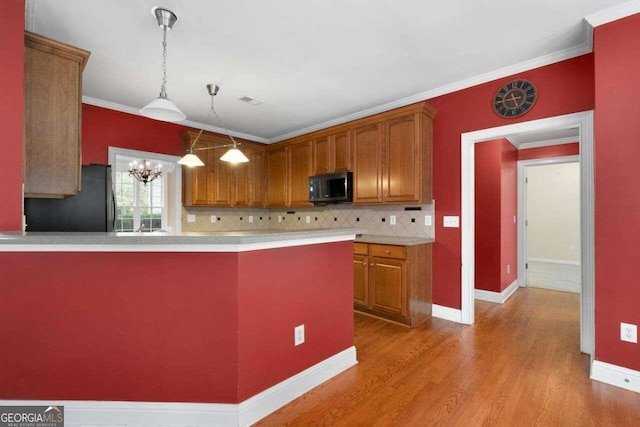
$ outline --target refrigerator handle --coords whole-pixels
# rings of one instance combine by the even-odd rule
[[[112,207],[113,208],[112,213],[112,231],[116,232],[116,202],[115,191],[112,191],[111,197]]]

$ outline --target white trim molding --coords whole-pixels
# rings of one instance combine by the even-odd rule
[[[518,288],[518,281],[517,279],[501,292],[485,291],[487,290],[475,289],[474,293],[475,299],[495,303],[502,304],[507,301],[509,297],[513,295]]]
[[[196,403],[128,402],[93,401],[46,401],[0,400],[0,405],[14,405],[18,406],[37,405],[56,405],[65,407],[65,426],[70,427],[82,426],[101,427],[118,425],[142,427],[163,426],[179,427],[196,426],[248,426],[256,422],[312,389],[345,370],[357,364],[355,346],[345,350],[244,401],[238,404]]]
[[[591,368],[591,373],[590,378],[594,380],[635,392],[640,394],[640,372],[615,365],[599,361],[593,361]]]
[[[589,15],[584,19],[593,27],[597,27],[635,14],[640,12],[640,1],[634,0],[617,6],[612,8]]]
[[[473,324],[475,316],[474,310],[475,238],[475,144],[524,132],[533,132],[552,129],[566,129],[577,128],[579,132],[581,179],[581,257],[583,289],[581,295],[581,351],[593,355],[595,338],[595,283],[594,202],[593,111],[581,112],[475,131],[461,134],[461,301],[462,323]],[[518,282],[525,285],[526,279],[521,276],[522,271],[519,253]],[[523,216],[520,212],[518,221],[520,230]]]
[[[462,323],[462,317],[461,310],[439,305],[433,303],[432,308],[432,317],[454,322],[458,323]]]

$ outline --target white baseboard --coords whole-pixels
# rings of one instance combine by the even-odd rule
[[[593,361],[591,368],[591,379],[622,388],[638,393],[640,393],[640,372],[608,363],[597,361]]]
[[[573,265],[579,266],[581,265],[580,261],[563,260],[557,259],[535,258],[529,258],[528,257],[527,262],[533,261],[538,262],[550,263],[554,264]]]
[[[433,304],[432,307],[432,316],[438,318],[458,323],[462,323],[462,314],[461,310],[439,305]]]
[[[238,404],[149,402],[71,401],[46,401],[0,400],[0,405],[19,406],[39,405],[44,406],[51,405],[64,406],[65,427],[103,427],[112,426],[145,427],[159,426],[176,427],[210,426],[229,427],[247,426],[256,422],[334,376],[357,364],[355,346],[341,352]]]
[[[502,304],[507,301],[510,296],[518,289],[518,281],[517,279],[509,285],[506,289],[501,292],[497,292],[475,289],[474,294],[475,299],[496,303]]]

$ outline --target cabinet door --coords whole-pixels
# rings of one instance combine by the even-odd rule
[[[287,202],[287,147],[267,151],[265,155],[266,157],[265,163],[267,179],[266,205],[277,207],[286,206]]]
[[[351,134],[348,130],[334,135],[331,138],[331,149],[333,161],[333,170],[337,172],[352,170],[352,153]]]
[[[249,182],[250,206],[259,207],[263,207],[265,198],[264,165],[264,152],[260,151],[252,151],[250,159],[250,177]]]
[[[354,293],[354,305],[358,305],[366,308],[369,302],[368,293],[368,256],[354,255],[353,260]]]
[[[251,173],[252,161],[254,161],[251,151],[244,149],[243,152],[249,159],[249,163],[239,163],[231,166],[233,175],[232,184],[233,189],[232,194],[233,198],[232,203],[233,206],[251,206]]]
[[[377,124],[362,127],[355,129],[353,133],[354,143],[354,203],[362,203],[366,204],[382,202],[382,123],[375,123]]]
[[[385,128],[385,136],[384,153],[386,160],[383,183],[383,197],[386,202],[420,202],[420,187],[422,172],[420,165],[421,151],[419,133],[419,114],[411,114],[387,121]]]
[[[81,177],[81,130],[80,126],[82,83],[82,70],[89,56],[88,52],[27,32],[25,36],[24,67],[24,191],[26,197],[66,197],[76,195],[80,189]]]
[[[371,309],[379,310],[385,312],[402,316],[406,316],[407,310],[406,261],[391,259],[372,257],[370,265],[370,305]]]
[[[197,153],[205,165],[200,167],[182,167],[184,184],[183,199],[184,206],[210,206],[213,204],[212,189],[213,176],[214,172],[212,167],[213,163],[211,159],[211,149]]]
[[[212,177],[213,201],[213,206],[231,206],[232,202],[231,191],[231,168],[233,165],[227,162],[220,160],[220,157],[224,155],[229,148],[215,148],[217,149],[210,150],[212,154],[210,161],[213,171]]]
[[[317,139],[313,141],[313,174],[324,174],[328,173],[332,171],[332,167],[330,159],[330,144],[329,137],[323,137]]]
[[[308,179],[312,172],[312,145],[310,141],[292,145],[288,147],[288,202],[288,206],[311,206],[312,204],[308,201],[309,197],[309,186]]]

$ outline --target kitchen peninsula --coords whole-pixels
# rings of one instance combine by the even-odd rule
[[[360,229],[332,230],[227,232],[223,233],[0,233],[0,326],[0,339],[6,351],[0,371],[0,399],[64,402],[69,419],[88,422],[90,417],[82,408],[74,408],[74,401],[157,402],[197,402],[190,410],[201,411],[205,420],[226,426],[253,422],[325,380],[356,363],[353,341],[353,293],[352,242]],[[304,343],[294,347],[294,327],[304,325]],[[136,406],[133,411],[155,411]]]

